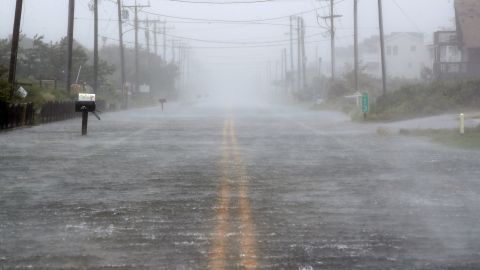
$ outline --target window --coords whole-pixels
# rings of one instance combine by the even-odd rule
[[[394,46],[393,49],[393,55],[398,55],[398,53],[399,49],[398,51],[398,46]]]
[[[414,66],[413,65],[410,61],[408,64],[408,68],[410,69]]]
[[[387,46],[387,55],[391,55],[392,54],[392,50],[391,46]]]
[[[416,52],[417,48],[415,45],[412,45],[410,50],[412,51],[410,52]]]

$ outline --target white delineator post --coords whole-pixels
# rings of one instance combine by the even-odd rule
[[[464,134],[465,132],[465,116],[462,112],[460,115],[460,134]]]

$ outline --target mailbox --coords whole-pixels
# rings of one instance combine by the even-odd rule
[[[79,93],[78,99],[75,103],[75,111],[78,112],[82,112],[82,135],[87,135],[88,118],[88,114],[89,112],[93,113],[100,121],[100,117],[94,112],[96,111],[95,94],[81,93]]]
[[[91,112],[95,112],[96,108],[96,106],[95,101],[76,101],[75,104],[75,111],[78,112],[84,112],[82,111]]]

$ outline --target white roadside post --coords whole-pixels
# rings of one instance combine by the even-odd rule
[[[462,112],[460,115],[460,134],[464,134],[465,132],[465,116]]]

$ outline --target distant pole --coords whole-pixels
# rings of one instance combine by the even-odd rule
[[[288,72],[287,65],[287,50],[285,47],[283,50],[283,55],[284,63],[283,67],[284,89],[286,93],[287,91],[288,86],[287,81],[287,76]]]
[[[175,40],[172,40],[172,49],[171,47],[172,55],[172,63],[175,63],[176,58],[175,55],[176,54],[175,49]]]
[[[157,31],[157,25],[158,21],[153,21],[154,27],[154,33],[153,31],[154,37],[154,50],[155,56],[158,56],[158,46],[157,33],[158,29]]]
[[[98,93],[98,0],[94,0],[94,67],[93,65],[94,73],[94,83],[93,87],[94,93]]]
[[[359,63],[358,42],[358,0],[354,0],[354,54],[355,84],[355,89],[357,93],[359,90]]]
[[[72,74],[71,75],[73,60],[72,62],[73,45],[74,23],[75,4],[75,0],[69,0],[68,26],[67,43],[67,68],[66,93],[70,93],[71,78]]]
[[[383,17],[382,0],[378,0],[379,20],[380,36],[381,48],[381,52],[382,72],[382,83],[383,95],[385,95],[387,90],[386,79],[387,81],[386,74],[386,69],[385,48],[384,34],[383,21]]]
[[[135,47],[135,93],[139,93],[139,54],[138,33],[139,27],[138,12],[138,8],[149,7],[149,5],[137,5],[137,0],[135,0],[135,5],[131,6],[125,6],[123,7],[134,8],[134,17]]]
[[[125,110],[128,106],[128,93],[126,90],[126,85],[125,64],[125,57],[124,53],[123,36],[122,16],[122,12],[121,11],[122,5],[121,0],[117,0],[118,21],[119,37],[120,56],[121,62],[121,86],[123,97],[123,103]]]
[[[294,85],[294,60],[293,41],[293,17],[290,17],[290,75],[291,73],[290,80],[290,89],[293,93]]]
[[[139,53],[138,34],[138,10],[137,1],[135,0],[135,5],[134,9],[135,13],[135,20],[134,24],[135,32],[135,93],[138,94],[139,92]]]
[[[150,59],[149,55],[150,53],[150,22],[148,18],[148,16],[145,22],[146,27],[145,28],[145,34],[147,45],[147,57]]]
[[[301,41],[302,49],[301,47],[302,55],[302,74],[303,84],[303,88],[306,88],[307,84],[306,71],[306,61],[305,42],[305,23],[303,18],[302,17],[300,21],[301,23]]]
[[[166,51],[166,21],[163,25],[163,58],[165,62],[167,61],[166,58],[167,60]]]
[[[22,12],[23,0],[17,0],[16,3],[15,15],[14,22],[12,38],[12,42],[10,60],[10,65],[8,81],[11,85],[11,96],[12,98],[15,90],[16,72],[16,68],[18,48],[20,35],[20,28]]]
[[[300,91],[301,87],[301,83],[302,79],[301,80],[302,74],[302,62],[301,57],[302,53],[301,50],[301,31],[300,26],[301,24],[300,19],[302,18],[298,17],[297,20],[297,56],[298,54],[297,61],[297,91]]]
[[[336,80],[335,79],[335,69],[336,65],[335,50],[335,38],[334,15],[334,0],[330,0],[330,13],[331,33],[331,69],[332,69],[331,73],[332,81]]]

